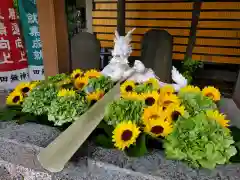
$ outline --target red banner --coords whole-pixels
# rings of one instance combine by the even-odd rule
[[[13,0],[1,0],[0,7],[0,86],[6,88],[13,87],[21,81],[28,81],[28,73],[27,66],[28,68],[26,53],[20,31],[19,23],[19,19],[15,10],[13,6]]]

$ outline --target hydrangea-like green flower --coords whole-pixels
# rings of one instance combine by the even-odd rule
[[[120,122],[127,121],[125,120],[131,121],[137,124],[140,124],[142,120],[141,119],[142,114],[143,112],[144,102],[142,101],[132,100],[120,99],[116,101],[115,101],[108,105],[105,111],[105,116],[104,118],[107,123],[107,124],[115,126]]]
[[[234,142],[229,129],[223,127],[217,122],[208,118],[204,112],[202,112],[197,115],[186,119],[182,118],[177,121],[171,134],[167,136],[164,142],[165,151],[167,158],[179,160],[184,160],[194,167],[200,167],[212,169],[216,167],[216,165],[228,163],[230,158],[236,154],[237,152],[236,148],[233,146]]]
[[[73,122],[76,118],[80,116],[85,112],[86,112],[88,108],[88,104],[85,98],[79,94],[77,94],[73,96],[59,96],[51,102],[51,106],[49,107],[48,114],[48,120],[54,122],[56,126],[60,126],[68,122]]]
[[[36,115],[46,115],[48,112],[49,106],[51,105],[51,101],[55,99],[57,96],[57,88],[55,85],[46,83],[41,83],[41,85],[40,86],[33,89],[25,99],[22,105],[22,112],[30,113]]]

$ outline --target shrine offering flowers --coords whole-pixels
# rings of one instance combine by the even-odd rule
[[[133,81],[125,81],[120,88],[121,94],[120,98],[109,104],[105,111],[105,121],[109,126],[113,127],[112,137],[110,137],[115,148],[124,151],[127,155],[136,156],[144,155],[148,149],[149,139],[154,139],[159,143],[163,143],[163,145],[167,158],[186,161],[194,167],[214,168],[218,164],[226,164],[232,156],[237,153],[231,133],[228,128],[229,124],[229,120],[227,120],[225,115],[219,112],[215,103],[220,97],[219,91],[213,87],[206,87],[202,90],[198,87],[189,85],[183,88],[178,92],[175,92],[173,87],[170,84],[163,87],[158,86],[153,78],[143,83],[138,84]]]
[[[198,87],[188,86],[179,90],[178,96],[182,104],[176,108],[169,107],[169,109],[175,110],[179,116],[173,127],[173,131],[164,139],[164,147],[167,158],[186,161],[187,163],[196,168],[202,167],[211,169],[215,168],[217,164],[225,164],[229,162],[231,157],[235,155],[237,152],[231,132],[228,128],[229,124],[229,120],[226,119],[226,115],[219,112],[214,101],[220,97],[219,91],[213,87],[210,88],[206,87],[201,91]],[[180,115],[184,113],[184,110],[186,115]],[[207,94],[211,92],[211,96]]]
[[[134,123],[131,121],[124,121],[118,124],[113,132],[113,141],[118,149],[123,150],[126,148],[131,147],[129,146],[136,143],[136,140],[140,133],[139,127]]]
[[[6,104],[9,106],[13,106],[18,107],[19,114],[25,115],[38,118],[36,119],[47,117],[47,121],[51,122],[56,126],[61,126],[66,123],[70,123],[87,111],[91,106],[99,100],[114,86],[114,82],[109,78],[104,76],[99,72],[93,69],[85,72],[80,69],[75,69],[71,74],[67,74],[63,73],[48,77],[46,80],[21,83],[9,94],[6,100]]]

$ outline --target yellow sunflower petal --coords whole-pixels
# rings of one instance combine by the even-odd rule
[[[58,95],[59,97],[70,96],[75,96],[76,94],[77,93],[73,90],[65,89],[61,89],[60,91],[59,89]]]
[[[181,105],[177,104],[178,105],[172,104],[168,106],[165,111],[168,121],[173,122],[171,121],[175,121],[177,120],[179,116],[183,116],[185,113],[185,107]]]
[[[159,105],[156,105],[152,106],[144,108],[144,110],[142,116],[143,124],[145,124],[145,125],[149,123],[150,120],[153,120],[158,119],[164,116],[165,115],[163,111],[163,107],[157,106]]]
[[[142,95],[135,92],[130,92],[128,93],[121,93],[121,97],[124,99],[133,100],[143,100],[143,97],[141,96]]]
[[[202,91],[203,95],[208,97],[212,99],[214,101],[219,101],[221,97],[221,95],[218,89],[215,88],[211,86],[207,86],[209,87],[205,87]]]
[[[23,101],[23,96],[21,92],[20,91],[16,91],[16,90],[12,92],[11,92],[6,99],[6,104],[10,106],[15,105],[20,105]]]
[[[149,79],[145,82],[143,83],[145,84],[153,87],[153,89],[159,89],[160,86],[158,80],[155,78],[151,78]]]
[[[218,123],[223,127],[228,127],[229,125],[229,123],[230,121],[226,119],[226,115],[225,115],[221,113],[217,110],[207,110],[206,113],[207,117],[212,120],[214,120]]]
[[[165,94],[165,95],[160,97],[159,101],[158,101],[160,106],[164,106],[162,107],[166,108],[170,105],[175,104],[173,105],[178,105],[180,104],[180,100],[177,95],[173,94]]]
[[[130,121],[125,121],[120,123],[119,123],[116,127],[113,132],[112,140],[114,143],[115,147],[121,150],[123,150],[131,145],[135,144],[136,142],[136,140],[140,133],[139,127],[137,125]]]
[[[166,85],[161,88],[160,89],[160,93],[161,95],[170,94],[174,93],[175,91],[174,87],[171,85]]]
[[[71,77],[72,79],[76,79],[82,76],[83,74],[83,73],[81,69],[76,69],[72,72]]]
[[[196,86],[189,85],[180,89],[179,93],[197,93],[201,92],[200,88]]]
[[[87,99],[90,104],[92,105],[104,96],[104,91],[98,90],[96,91],[91,93],[87,95]]]
[[[133,92],[135,87],[135,82],[133,81],[127,81],[129,80],[125,81],[121,86],[120,89],[122,94],[129,93],[129,92]]]
[[[150,121],[149,121],[148,125],[147,123],[144,129],[144,131],[154,137],[158,137],[160,136],[165,137],[170,134],[173,130],[172,124],[168,121],[164,121],[164,120],[160,118],[161,119]]]
[[[23,82],[19,83],[15,89],[15,90],[20,92],[24,94],[26,94],[32,90],[32,87],[30,82]]]
[[[94,69],[90,70],[89,70],[85,72],[84,76],[90,79],[91,78],[97,78],[101,76],[102,76],[101,72],[98,71]]]
[[[143,96],[145,103],[146,106],[152,106],[157,104],[159,99],[159,95],[157,91],[154,91],[150,93],[146,93],[140,94]]]
[[[75,88],[79,90],[82,90],[88,83],[88,78],[84,77],[80,77],[76,79],[75,78],[74,84]]]

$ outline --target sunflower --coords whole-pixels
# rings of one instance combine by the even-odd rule
[[[19,83],[15,89],[16,91],[20,91],[23,95],[25,95],[29,92],[31,91],[32,87],[30,82],[22,82],[20,83]]]
[[[152,120],[154,121],[149,121],[149,123],[145,125],[144,131],[154,137],[158,137],[160,136],[164,137],[171,133],[173,130],[172,124],[168,121],[164,121],[164,120],[160,118],[161,119]]]
[[[30,87],[31,85],[31,89],[32,89],[39,85],[40,81],[32,81]]]
[[[128,92],[133,92],[135,87],[135,82],[133,81],[125,81],[121,86],[120,88],[121,92],[121,94],[130,93]]]
[[[71,83],[73,81],[69,78],[65,79],[57,83],[58,86],[63,86]]]
[[[104,92],[100,90],[96,90],[96,91],[91,93],[87,95],[87,99],[90,105],[93,105],[95,103],[104,96]]]
[[[123,99],[134,100],[143,100],[143,97],[142,96],[135,92],[128,92],[130,93],[125,93],[121,94],[121,96]]]
[[[153,105],[155,106],[152,106],[144,108],[144,113],[143,111],[142,118],[143,122],[145,125],[149,123],[150,120],[153,120],[158,119],[162,117],[163,117],[164,113],[163,112],[163,108],[157,105]]]
[[[177,105],[181,104],[180,103],[180,101],[177,95],[173,94],[164,94],[166,95],[162,96],[161,97],[159,100],[159,105],[164,107],[164,109],[168,107],[168,106],[172,104]]]
[[[75,96],[76,94],[77,93],[73,90],[65,89],[61,89],[60,91],[59,89],[58,96],[60,97],[71,96]]]
[[[159,83],[157,79],[155,78],[151,78],[149,79],[145,82],[144,83],[145,85],[150,86],[154,89],[159,89],[160,85],[159,87]]]
[[[74,84],[75,88],[79,90],[83,89],[88,83],[88,78],[84,77],[80,77],[76,79],[75,78]]]
[[[145,102],[145,105],[148,106],[152,106],[157,104],[159,97],[159,95],[157,91],[154,91],[150,93],[144,93],[140,95],[143,97],[143,98]]]
[[[115,147],[116,147],[121,150],[123,150],[131,145],[135,144],[136,142],[136,140],[140,133],[139,127],[137,127],[137,125],[130,121],[125,121],[120,123],[116,126],[116,127],[113,132],[112,140],[114,143]]]
[[[81,69],[76,69],[72,72],[71,77],[72,79],[76,79],[82,76],[83,75],[83,71],[82,73]]]
[[[12,92],[11,92],[6,99],[6,104],[11,106],[14,105],[21,105],[21,104],[23,101],[23,96],[21,92],[20,91],[16,91],[16,90]]]
[[[94,69],[90,70],[89,70],[85,72],[84,76],[90,79],[91,78],[100,78],[98,77],[102,76],[101,72],[98,71]]]
[[[185,107],[181,105],[179,105],[171,104],[166,110],[166,115],[168,120],[171,121],[175,121],[177,120],[179,116],[183,116],[185,112]]]
[[[211,86],[207,86],[209,87],[205,87],[202,91],[203,95],[208,97],[212,99],[214,101],[219,101],[221,97],[221,95],[218,89],[215,88]]]
[[[196,86],[188,85],[188,86],[181,88],[179,92],[182,93],[196,93],[201,92],[200,88]]]
[[[207,110],[206,113],[207,117],[212,120],[214,120],[218,123],[223,127],[227,127],[229,126],[228,122],[229,124],[229,120],[226,119],[226,115],[225,115],[221,113],[217,110]]]
[[[169,94],[173,94],[175,91],[174,87],[171,85],[166,85],[161,88],[160,89],[160,94],[162,95]]]

